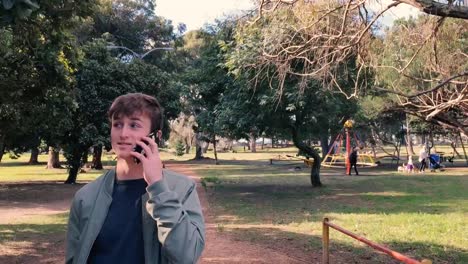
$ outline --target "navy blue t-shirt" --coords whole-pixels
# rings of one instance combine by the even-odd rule
[[[115,181],[112,197],[112,201],[107,216],[99,234],[94,243],[88,259],[88,263],[93,264],[121,264],[129,263],[133,264],[144,263],[144,245],[142,231],[142,204],[141,197],[146,191],[147,184],[144,179]]]

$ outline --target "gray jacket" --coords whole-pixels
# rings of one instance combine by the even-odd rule
[[[145,264],[188,263],[196,263],[204,248],[205,240],[205,227],[201,208],[194,181],[182,175],[177,174],[171,171],[165,170],[163,179],[147,187],[147,193],[142,196],[142,214]],[[100,231],[108,212],[109,207],[112,201],[112,194],[115,176],[115,170],[111,170],[77,191],[71,206],[67,234],[66,253],[65,264],[85,264],[88,258],[94,242]]]

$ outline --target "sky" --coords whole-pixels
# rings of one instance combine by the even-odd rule
[[[173,21],[173,25],[177,26],[180,23],[185,23],[187,26],[187,31],[200,28],[206,23],[213,22],[215,18],[218,18],[225,14],[253,9],[254,5],[252,0],[156,0],[156,14],[164,17]],[[411,15],[416,16],[419,12],[417,9],[406,4],[400,4],[400,5],[390,10],[381,18],[380,22],[386,26],[390,26],[394,20],[400,17],[408,17]],[[380,10],[392,2],[392,0],[371,0],[370,3],[369,8],[375,11]]]
[[[156,15],[162,16],[173,21],[173,25],[177,26],[180,23],[185,23],[187,26],[187,31],[201,28],[206,23],[213,22],[215,18],[218,18],[225,14],[238,11],[247,10],[254,8],[253,2],[250,0],[156,0]]]
[[[422,13],[416,8],[406,4],[400,4],[397,6],[392,8],[385,13],[379,20],[379,22],[386,26],[391,26],[394,20],[404,17],[407,18],[411,16],[415,17]],[[377,1],[369,1],[370,3],[369,8],[376,12],[384,9],[394,1],[390,0],[383,0]]]

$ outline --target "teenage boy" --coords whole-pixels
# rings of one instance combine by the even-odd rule
[[[205,227],[195,182],[187,177],[165,170],[163,171],[157,143],[151,138],[146,136],[153,132],[160,137],[162,109],[154,97],[138,93],[121,95],[113,101],[108,113],[111,126],[111,144],[117,158],[116,167],[82,188],[76,193],[71,207],[67,232],[66,263],[80,264],[95,263],[101,264],[134,263],[156,264],[177,263],[196,263],[204,248],[205,240]],[[135,151],[136,146],[141,146],[141,153]]]

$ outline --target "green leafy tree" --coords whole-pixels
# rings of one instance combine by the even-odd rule
[[[65,135],[63,146],[70,171],[66,183],[75,183],[78,172],[83,164],[83,157],[87,155],[89,147],[96,146],[109,145],[108,139],[110,129],[106,114],[113,100],[120,95],[131,92],[140,92],[155,96],[164,106],[166,118],[170,119],[175,118],[179,110],[177,105],[179,98],[177,91],[170,89],[168,85],[168,74],[157,67],[140,60],[134,60],[129,63],[123,62],[119,59],[112,57],[106,46],[106,42],[101,39],[87,44],[83,49],[85,55],[77,76],[77,83],[76,100],[79,106],[73,113],[73,125]]]
[[[304,39],[299,36],[294,37],[295,28],[300,27],[303,20],[292,11],[287,9],[283,9],[278,12],[261,18],[256,24],[245,23],[236,28],[235,40],[232,44],[225,64],[236,77],[248,80],[253,80],[248,87],[254,91],[259,101],[259,105],[271,116],[266,119],[275,131],[289,131],[289,135],[300,152],[315,160],[311,169],[311,182],[314,187],[321,186],[320,175],[320,168],[321,158],[318,150],[309,143],[313,140],[322,141],[322,152],[326,152],[328,145],[328,138],[342,128],[343,123],[357,111],[356,101],[347,101],[345,96],[333,93],[324,88],[324,83],[333,82],[340,86],[343,92],[351,92],[354,88],[355,83],[353,78],[359,70],[356,63],[356,53],[348,59],[330,67],[328,73],[334,73],[338,77],[331,79],[325,74],[320,74],[311,79],[298,73],[308,70],[309,65],[300,57],[287,62],[280,57],[265,60],[261,58],[268,50],[281,49],[282,41],[291,40],[297,45],[302,45]]]
[[[39,9],[38,1],[34,0],[2,0],[0,3],[0,25],[4,25],[12,23],[16,19],[24,19],[31,15],[33,11]]]
[[[368,1],[321,1],[299,1],[275,0],[259,2],[259,11],[249,22],[250,28],[262,27],[261,34],[251,35],[252,38],[258,38],[257,45],[238,47],[239,54],[243,54],[244,68],[254,68],[258,71],[268,72],[273,66],[276,70],[268,77],[284,79],[291,75],[301,76],[305,79],[313,79],[322,81],[324,88],[344,94],[349,98],[365,95],[369,86],[366,82],[372,83],[375,79],[366,80],[367,71],[393,71],[396,79],[408,79],[404,82],[388,82],[385,86],[373,88],[393,94],[399,108],[407,113],[419,116],[428,121],[466,134],[466,105],[468,101],[465,95],[467,82],[466,61],[466,28],[468,16],[468,5],[457,0],[441,1],[415,0],[407,1],[391,1],[382,7],[381,11],[368,12]],[[370,52],[378,45],[379,21],[381,16],[396,6],[405,4],[415,7],[426,13],[415,23],[402,23],[384,34],[395,41],[381,43],[382,48],[375,53]],[[354,83],[353,89],[347,90],[334,81],[344,75],[350,76]],[[344,72],[339,67],[350,60],[356,60],[357,72],[353,69]],[[283,82],[279,82],[276,88],[281,91]],[[250,48],[250,54],[243,49]],[[295,67],[299,63],[304,67]]]
[[[382,39],[376,39],[370,52],[376,75],[376,85],[381,90],[392,94],[388,98],[394,102],[394,108],[411,115],[416,116],[425,121],[452,131],[466,133],[468,126],[466,111],[468,103],[466,86],[468,62],[464,57],[468,51],[466,41],[468,34],[466,30],[468,23],[467,21],[451,19],[437,20],[433,17],[421,16],[417,18],[400,19],[396,21],[392,28],[388,29]],[[435,25],[436,31],[432,30]]]
[[[80,18],[86,17],[94,6],[94,1],[61,3],[50,1],[44,1],[32,12],[25,17],[14,16],[11,20],[4,20],[0,27],[0,32],[2,44],[0,50],[0,64],[2,81],[0,85],[0,147],[2,156],[3,150],[14,149],[20,149],[38,146],[39,138],[45,139],[49,145],[57,145],[55,134],[61,134],[61,130],[69,126],[67,122],[75,106],[73,99],[74,75],[80,52],[74,44],[74,37],[70,34],[70,30]],[[3,20],[5,14],[17,8],[24,8],[24,4],[29,1],[3,1],[1,11]],[[6,7],[7,2],[14,2],[10,8]]]
[[[176,67],[173,62],[174,54],[163,50],[154,50],[154,48],[167,47],[173,44],[175,40],[174,28],[171,21],[154,14],[154,1],[147,0],[143,1],[121,0],[100,0],[99,5],[94,14],[74,29],[74,33],[77,37],[79,43],[84,44],[96,38],[103,38],[107,40],[110,47],[114,47],[112,54],[117,57],[127,60],[134,57],[152,50],[150,53],[145,55],[145,61],[151,64],[159,66],[169,72],[173,71]]]
[[[227,74],[228,70],[224,67],[223,53],[218,42],[229,40],[232,36],[233,25],[231,21],[227,20],[224,22],[220,22],[209,28],[188,34],[185,47],[187,56],[187,67],[182,76],[184,91],[184,95],[183,99],[186,103],[186,111],[195,116],[197,125],[195,128],[197,145],[195,158],[198,159],[202,158],[201,141],[206,141],[214,144],[215,156],[217,160],[216,149],[216,136],[222,134],[216,124],[216,108],[223,96],[224,92],[234,85],[234,81],[232,77]]]

